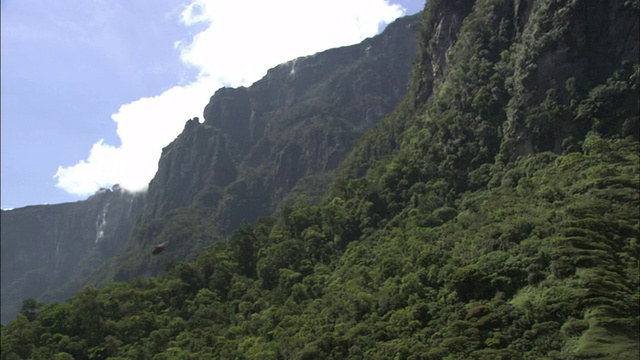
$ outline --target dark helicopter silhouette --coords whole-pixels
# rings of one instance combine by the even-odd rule
[[[168,245],[169,244],[168,240],[167,242],[162,243],[154,246],[154,249],[152,250],[152,254],[155,255],[160,253],[164,251]]]

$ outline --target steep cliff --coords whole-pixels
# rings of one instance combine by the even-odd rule
[[[332,171],[361,135],[395,107],[405,94],[415,52],[419,15],[398,20],[387,27],[383,33],[359,44],[325,51],[314,55],[296,59],[269,70],[266,76],[248,88],[223,88],[216,92],[204,111],[204,124],[194,120],[188,122],[182,134],[171,144],[165,148],[159,163],[159,170],[149,187],[149,200],[145,211],[146,219],[158,218],[174,209],[194,204],[218,208],[223,233],[228,232],[244,220],[251,221],[260,215],[268,215],[301,178]],[[228,200],[242,196],[242,201]]]
[[[107,259],[115,255],[125,243],[142,208],[144,196],[126,192],[115,186],[113,190],[103,189],[84,201],[51,205],[37,205],[1,212],[1,270],[2,322],[5,323],[15,316],[23,299],[33,298],[43,301],[64,300],[82,287],[89,274]]]
[[[640,134],[639,1],[511,0],[428,1],[423,17],[417,57],[408,97],[355,146],[324,199],[318,203],[296,202],[273,216],[240,226],[226,241],[216,241],[190,262],[170,263],[162,277],[84,290],[67,303],[39,308],[33,304],[3,331],[3,350],[27,357],[42,353],[71,357],[186,357],[232,359],[637,359],[640,354],[639,284]],[[138,240],[200,239],[216,235],[216,207],[192,206],[171,210],[139,230]],[[237,133],[224,137],[226,151],[218,166],[225,168],[245,154],[233,146],[233,135],[252,141],[246,134],[269,132],[233,105],[245,103],[247,89],[235,89],[213,102],[204,124],[190,122],[186,128],[218,131],[226,125],[215,120],[231,113],[243,120]],[[253,202],[252,196],[271,197],[267,191],[246,191],[268,184],[269,177],[256,177],[253,183],[239,181],[246,165],[240,164],[235,180],[219,180],[201,200],[211,204]],[[290,173],[304,167],[302,145],[292,142],[274,157]],[[214,138],[208,149],[223,147],[222,138]],[[235,184],[249,196],[227,191]]]
[[[420,15],[400,19],[389,25],[382,33],[359,44],[329,50],[282,64],[268,71],[266,76],[249,87],[219,89],[204,110],[204,121],[189,120],[181,134],[163,150],[157,174],[150,184],[143,217],[137,226],[136,235],[116,263],[116,279],[126,279],[137,274],[157,274],[161,267],[158,259],[144,260],[136,251],[162,240],[174,243],[167,256],[180,259],[193,255],[201,245],[212,241],[211,235],[206,239],[182,226],[176,226],[182,230],[169,236],[167,232],[188,213],[199,217],[215,234],[226,235],[245,221],[252,222],[259,217],[271,214],[290,192],[297,194],[303,193],[316,201],[327,190],[336,167],[361,136],[394,108],[405,95],[417,44],[416,37]],[[179,248],[183,256],[176,256]]]
[[[101,191],[87,200],[75,203],[29,207],[2,212],[2,275],[3,322],[16,313],[22,299],[30,297],[43,301],[61,300],[86,284],[103,284],[114,278],[119,279],[159,274],[165,265],[165,257],[149,257],[148,247],[159,242],[171,242],[165,254],[174,259],[190,258],[219,234],[225,234],[243,222],[267,215],[298,185],[298,191],[319,199],[327,188],[334,169],[359,137],[393,108],[405,94],[415,51],[419,15],[397,20],[381,34],[356,45],[331,50],[291,61],[271,69],[264,78],[248,88],[223,88],[216,92],[204,110],[204,124],[197,119],[188,120],[181,135],[163,150],[157,173],[146,196],[133,196],[117,188]],[[108,266],[103,262],[117,254],[121,255]]]
[[[638,137],[638,100],[634,74],[639,55],[638,1],[613,1],[606,4],[575,1],[434,1],[429,2],[423,18],[417,60],[420,65],[414,68],[410,91],[400,107],[367,134],[345,161],[342,171],[348,176],[361,177],[377,161],[399,149],[402,143],[412,143],[403,150],[407,159],[415,152],[424,153],[422,166],[430,171],[432,178],[441,177],[461,190],[469,184],[468,174],[484,164],[512,161],[522,156],[544,151],[562,152],[576,149],[589,131],[594,130],[607,135]]]

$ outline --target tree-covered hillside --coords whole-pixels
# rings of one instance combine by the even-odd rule
[[[635,359],[638,353],[638,163],[638,142],[627,140],[607,140],[593,134],[586,139],[581,152],[559,155],[546,152],[489,170],[486,187],[452,199],[444,183],[412,185],[409,204],[391,218],[378,184],[363,180],[351,182],[341,188],[342,195],[309,207],[303,201],[284,209],[282,217],[261,219],[254,226],[244,225],[225,243],[214,244],[191,263],[171,264],[163,277],[109,285],[102,289],[87,288],[66,303],[42,305],[26,300],[19,317],[2,330],[2,359],[211,359],[333,359],[350,358],[373,359],[578,359],[582,358]]]
[[[2,329],[2,359],[574,359],[637,359],[640,354],[640,301],[639,288],[640,182],[638,24],[640,1],[502,0],[430,0],[425,8],[410,92],[398,109],[366,135],[343,164],[326,198],[310,205],[303,196],[274,215],[241,225],[228,239],[210,244],[192,263],[167,262],[164,276],[86,289],[67,302],[43,305],[28,299],[17,318]],[[197,237],[207,230],[207,223],[192,228]]]

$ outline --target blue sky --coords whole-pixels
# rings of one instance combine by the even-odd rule
[[[275,0],[269,1],[241,0],[167,0],[145,1],[67,0],[2,0],[1,5],[1,93],[1,205],[3,209],[36,204],[76,201],[84,199],[98,189],[118,183],[133,191],[142,191],[155,173],[160,150],[178,135],[187,119],[201,115],[209,97],[221,86],[247,86],[262,77],[268,68],[295,58],[338,46],[353,44],[373,35],[385,24],[402,15],[412,14],[423,9],[424,1],[344,0]]]

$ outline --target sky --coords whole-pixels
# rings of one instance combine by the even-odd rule
[[[161,150],[181,132],[187,119],[202,116],[205,105],[218,88],[225,86],[248,86],[263,77],[268,69],[287,61],[331,48],[354,44],[374,35],[398,17],[416,13],[424,8],[424,0],[158,0],[152,2],[139,0],[1,0],[0,5],[0,21],[1,207],[7,209],[39,204],[51,204],[83,200],[101,188],[111,188],[115,183],[131,191],[144,191],[155,174]]]

